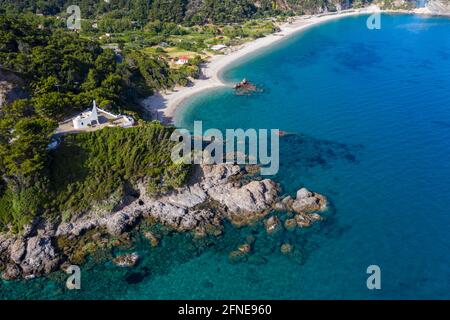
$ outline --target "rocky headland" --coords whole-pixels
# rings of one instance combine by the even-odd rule
[[[228,164],[223,165],[205,165],[196,167],[191,183],[184,187],[158,197],[149,197],[145,191],[144,183],[138,185],[138,192],[135,197],[127,196],[120,207],[111,212],[96,209],[76,216],[69,221],[47,221],[42,218],[26,228],[22,235],[0,234],[0,264],[3,279],[29,278],[46,274],[64,268],[68,265],[78,262],[79,254],[74,247],[82,242],[85,247],[93,246],[95,242],[108,242],[96,231],[101,230],[115,239],[110,245],[116,246],[121,244],[121,239],[129,238],[129,232],[142,221],[151,220],[180,232],[193,232],[197,236],[222,234],[222,222],[226,219],[237,227],[244,226],[263,219],[273,211],[290,212],[292,218],[287,220],[284,226],[277,217],[272,216],[264,221],[267,233],[272,233],[282,228],[290,229],[307,227],[323,218],[315,212],[325,210],[327,201],[323,196],[309,191],[303,188],[298,191],[295,198],[290,196],[282,197],[279,186],[273,181],[253,174],[254,168]],[[126,255],[113,261],[119,265],[133,266],[137,261],[134,256]],[[158,238],[149,232],[145,236],[153,246],[158,246]],[[252,248],[246,245],[238,249],[238,254],[247,254]]]

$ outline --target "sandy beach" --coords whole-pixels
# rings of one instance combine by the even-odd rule
[[[169,91],[165,93],[159,92],[143,100],[142,104],[150,113],[153,117],[166,124],[172,123],[174,115],[178,107],[188,98],[198,93],[209,89],[228,85],[220,79],[220,74],[223,69],[235,61],[249,54],[272,45],[289,37],[307,28],[327,21],[355,15],[371,13],[378,10],[370,7],[368,8],[342,11],[341,13],[328,14],[311,16],[301,16],[296,18],[293,22],[284,24],[280,26],[280,31],[262,38],[243,44],[230,53],[225,55],[214,55],[202,68],[202,74],[200,78],[193,81],[191,85],[187,87],[176,87],[173,91]]]

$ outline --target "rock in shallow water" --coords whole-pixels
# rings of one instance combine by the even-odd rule
[[[249,253],[251,251],[251,247],[250,245],[246,243],[247,244],[243,244],[238,247],[238,250],[244,253]]]
[[[117,266],[122,267],[132,267],[136,265],[139,260],[140,256],[136,253],[132,253],[130,254],[125,254],[117,257],[113,259],[113,261]]]
[[[290,231],[294,230],[297,226],[297,221],[294,219],[287,219],[284,224],[284,225],[286,229],[286,230]]]
[[[267,234],[273,234],[281,230],[281,223],[278,217],[276,216],[272,216],[264,222]]]
[[[229,257],[229,261],[232,263],[238,263],[243,262],[247,260],[247,254],[239,250],[235,250],[235,251],[230,252]]]
[[[293,247],[291,244],[287,243],[284,243],[286,244],[282,244],[280,248],[281,253],[286,254],[288,254],[292,253],[293,249]]]
[[[151,232],[145,232],[144,235],[144,237],[150,241],[152,247],[157,247],[159,243],[159,239]]]
[[[76,216],[70,221],[54,225],[52,228],[31,232],[21,240],[10,236],[0,235],[0,259],[6,268],[4,276],[9,279],[18,275],[24,277],[39,275],[56,270],[62,259],[57,249],[52,243],[58,237],[70,239],[78,238],[90,230],[103,227],[111,234],[117,236],[122,235],[138,223],[143,218],[151,218],[178,231],[189,231],[196,230],[200,234],[220,234],[222,229],[221,222],[225,219],[230,220],[234,225],[241,226],[250,224],[269,214],[274,207],[290,212],[294,211],[298,212],[296,218],[285,222],[288,229],[295,225],[306,226],[320,219],[319,215],[307,213],[326,208],[326,199],[322,196],[303,189],[298,190],[296,199],[287,197],[277,204],[279,188],[276,183],[268,179],[250,182],[242,178],[246,171],[237,165],[227,164],[223,165],[199,165],[199,173],[196,181],[192,184],[156,198],[146,195],[145,183],[138,184],[139,198],[114,212],[104,212],[94,211]],[[254,255],[249,255],[250,246],[244,245],[229,254],[232,262],[251,260]],[[139,258],[136,253],[117,257],[114,261],[118,266],[129,267],[135,265]],[[267,232],[272,233],[282,228],[280,220],[273,216],[266,221]],[[158,239],[146,234],[153,246],[157,245]],[[32,237],[36,232],[38,236]],[[253,244],[254,240],[248,242]]]
[[[301,188],[303,189],[298,190],[296,198],[291,205],[292,210],[298,213],[309,212],[323,210],[326,206],[326,198],[321,195],[316,194],[310,191],[305,188]]]

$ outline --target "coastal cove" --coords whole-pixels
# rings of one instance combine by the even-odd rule
[[[184,105],[187,100],[208,90],[214,90],[225,86],[231,87],[232,83],[223,78],[223,74],[229,69],[236,65],[242,64],[246,61],[251,60],[253,56],[262,54],[266,51],[273,49],[278,44],[289,39],[294,36],[310,28],[326,22],[347,17],[358,16],[363,15],[367,17],[372,14],[409,14],[425,16],[434,16],[435,14],[423,8],[418,8],[411,10],[381,10],[375,6],[371,6],[366,8],[344,10],[339,13],[334,12],[326,14],[300,16],[289,22],[280,25],[280,31],[264,37],[244,44],[232,49],[232,52],[224,55],[216,55],[212,57],[203,65],[201,75],[199,79],[192,79],[192,83],[185,87],[177,86],[175,89],[162,92],[158,92],[141,101],[141,104],[154,118],[164,123],[169,124],[174,122],[180,108]]]
[[[194,96],[176,112],[175,125],[190,129],[194,120],[202,120],[205,128],[276,128],[293,134],[280,139],[280,173],[273,179],[289,192],[301,184],[324,193],[331,200],[335,213],[328,221],[330,230],[308,238],[319,248],[298,272],[294,282],[299,286],[291,289],[284,297],[297,298],[441,298],[448,297],[449,262],[447,255],[449,239],[445,226],[450,225],[447,207],[450,200],[446,195],[437,201],[429,201],[438,190],[446,190],[450,180],[448,126],[450,98],[447,89],[450,85],[449,37],[450,18],[386,13],[381,16],[382,29],[370,31],[366,27],[366,16],[347,17],[310,28],[273,48],[234,64],[223,72],[224,81],[231,84],[245,77],[262,88],[265,92],[243,97],[235,95],[231,88],[217,88],[212,92]],[[366,268],[371,264],[379,265],[383,274],[383,290],[370,292],[365,286]]]
[[[279,32],[264,37],[244,44],[232,50],[232,52],[225,55],[215,55],[203,66],[201,78],[193,80],[188,87],[177,87],[173,90],[165,92],[159,92],[142,101],[142,106],[150,112],[155,118],[164,123],[171,123],[179,107],[189,98],[205,91],[229,85],[222,77],[222,74],[226,68],[231,68],[233,64],[239,63],[240,61],[249,59],[253,54],[257,54],[274,46],[278,43],[293,36],[310,27],[333,20],[358,15],[368,15],[374,12],[379,12],[379,8],[369,8],[345,10],[340,13],[332,13],[313,16],[301,16],[290,22],[282,24]]]
[[[281,138],[280,171],[272,180],[280,183],[283,193],[295,197],[298,189],[304,186],[325,195],[329,200],[328,209],[323,215],[325,219],[310,228],[271,234],[263,222],[238,228],[225,221],[222,235],[197,239],[194,234],[172,232],[158,226],[150,231],[160,235],[156,247],[146,235],[147,225],[132,232],[133,243],[116,247],[110,252],[92,255],[82,267],[82,291],[68,291],[65,287],[66,274],[58,272],[43,278],[0,283],[0,298],[57,299],[287,299],[386,298],[401,299],[424,298],[449,298],[448,215],[450,172],[448,157],[450,153],[449,125],[450,45],[446,37],[450,31],[450,19],[407,15],[382,15],[382,30],[367,31],[365,15],[355,15],[309,28],[270,49],[228,66],[221,75],[228,84],[246,77],[265,90],[250,96],[238,96],[229,88],[221,86],[183,101],[175,116],[176,126],[190,128],[195,120],[203,120],[205,128],[277,128],[293,134]],[[382,273],[382,291],[371,291],[366,288],[367,266],[380,265]],[[134,268],[119,268],[109,257],[134,252],[141,258]],[[232,252],[248,250],[244,244],[251,244],[251,252],[243,259],[229,259]],[[287,220],[285,208],[280,208],[279,216]]]

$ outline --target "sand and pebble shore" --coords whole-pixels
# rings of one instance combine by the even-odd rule
[[[287,22],[279,26],[280,31],[262,38],[246,43],[232,49],[230,53],[223,55],[216,55],[211,57],[209,61],[202,66],[202,73],[200,79],[194,79],[189,87],[177,87],[173,90],[164,92],[159,92],[143,100],[142,105],[154,118],[166,124],[173,123],[174,116],[181,104],[194,95],[210,89],[232,85],[224,82],[221,78],[221,74],[224,69],[231,64],[248,55],[273,45],[291,36],[312,26],[329,21],[345,17],[374,13],[375,12],[428,15],[436,15],[427,8],[419,8],[412,10],[381,10],[376,6],[371,6],[366,8],[345,10],[338,13],[299,16],[290,22]]]
[[[379,11],[379,9],[372,7],[368,7],[370,8],[345,10],[340,13],[334,13],[309,16],[301,16],[294,19],[294,21],[287,22],[279,26],[280,31],[262,38],[243,44],[238,47],[232,49],[230,53],[223,55],[218,55],[212,56],[208,62],[203,65],[200,79],[194,79],[189,87],[176,87],[173,91],[159,92],[143,100],[142,105],[148,110],[152,117],[166,124],[172,123],[175,114],[178,108],[185,100],[194,95],[209,89],[231,85],[224,82],[221,78],[221,73],[226,67],[244,57],[255,52],[273,45],[295,34],[312,26],[329,21],[345,17],[367,14]]]

